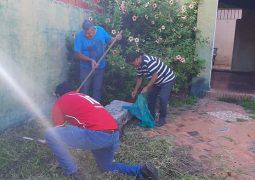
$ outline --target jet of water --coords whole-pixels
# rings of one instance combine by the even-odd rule
[[[21,87],[18,83],[12,76],[10,72],[9,74],[6,69],[8,69],[8,67],[6,66],[9,66],[13,69],[15,65],[10,63],[12,61],[7,55],[0,51],[0,80],[2,79],[4,83],[4,85],[8,86],[10,90],[14,92],[16,99],[16,97],[20,99],[23,105],[25,105],[30,112],[34,115],[39,122],[41,124],[46,128],[51,127],[51,125],[47,119],[48,119],[42,112],[39,107],[27,94]],[[51,135],[53,136],[60,141],[60,138],[55,134]],[[8,65],[5,64],[9,64],[8,63],[10,64]],[[18,75],[16,74],[15,74],[16,76]],[[16,71],[18,70],[17,68]]]
[[[8,68],[4,68],[4,67],[3,63],[0,63],[0,78],[5,82],[4,84],[8,86],[15,94],[27,108],[27,109],[37,117],[41,124],[45,127],[50,127],[50,125],[48,121],[47,122],[47,117],[42,113],[40,109],[37,105],[25,92],[21,87],[14,79],[6,70]],[[10,60],[7,56],[0,52],[0,57],[1,61],[8,59],[10,62]]]

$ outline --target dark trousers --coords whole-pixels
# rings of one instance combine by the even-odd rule
[[[104,69],[96,69],[90,77],[81,88],[81,92],[90,96],[99,102],[100,102],[101,98],[102,90],[103,79],[104,73]],[[87,68],[80,67],[80,78],[82,82],[87,76],[90,73],[91,69],[89,68],[85,69]],[[92,93],[89,92],[93,91],[92,92]],[[92,86],[92,90],[91,88]]]
[[[159,95],[160,106],[159,113],[159,121],[164,122],[165,122],[165,120],[167,112],[167,106],[171,92],[172,89],[175,81],[170,81],[172,82],[165,83],[159,86],[155,85],[152,86],[148,94],[148,107],[151,113],[155,120],[155,107],[157,99],[158,93]]]

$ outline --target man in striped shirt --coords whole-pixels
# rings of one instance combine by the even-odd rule
[[[146,86],[142,88],[142,93],[148,93],[148,106],[151,113],[155,120],[155,106],[158,94],[160,99],[159,119],[156,123],[157,127],[163,126],[166,122],[166,117],[168,100],[170,96],[171,91],[175,81],[175,74],[160,58],[136,52],[132,52],[126,55],[126,62],[130,64],[136,68],[137,74],[136,83],[135,87],[131,93],[131,95],[134,99],[141,85],[144,76],[149,79],[149,81]]]

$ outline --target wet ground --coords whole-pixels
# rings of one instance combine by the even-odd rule
[[[215,98],[207,98],[200,99],[198,103],[194,106],[170,110],[167,123],[164,127],[156,128],[146,132],[151,136],[160,135],[169,135],[173,137],[174,141],[177,145],[181,145],[190,146],[192,150],[192,156],[196,159],[202,162],[203,165],[209,175],[213,175],[216,179],[220,178],[235,179],[255,179],[255,119],[252,119],[243,108],[237,105],[218,101]]]

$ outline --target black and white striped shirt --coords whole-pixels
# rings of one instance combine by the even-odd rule
[[[160,85],[174,80],[175,79],[175,75],[173,71],[159,58],[152,56],[144,55],[140,58],[142,58],[142,62],[140,66],[136,68],[138,78],[140,76],[144,76],[148,78],[149,79],[151,79],[152,75],[156,73],[157,73],[158,77],[154,84],[156,85]]]

